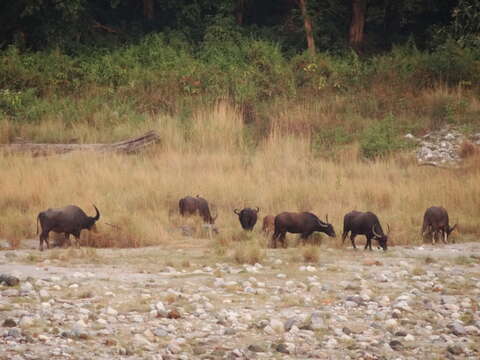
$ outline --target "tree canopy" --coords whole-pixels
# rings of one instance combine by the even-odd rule
[[[334,51],[350,47],[361,53],[372,53],[387,50],[396,44],[412,41],[419,47],[427,48],[441,39],[452,37],[461,41],[478,41],[480,30],[480,0],[355,0],[345,1],[323,0],[192,0],[5,0],[0,3],[0,47],[5,48],[12,44],[21,49],[38,50],[49,48],[60,48],[68,52],[75,52],[85,48],[96,48],[116,46],[138,39],[152,32],[176,33],[194,46],[201,45],[212,26],[227,31],[237,31],[245,35],[278,43],[284,52],[293,54],[302,52],[308,47],[312,51]]]

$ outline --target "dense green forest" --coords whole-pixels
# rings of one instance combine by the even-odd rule
[[[91,135],[74,133],[75,125],[85,123],[100,130],[128,122],[140,127],[152,116],[168,113],[187,125],[195,108],[221,99],[229,101],[240,109],[249,128],[248,139],[253,143],[266,134],[273,118],[290,111],[297,125],[289,126],[289,131],[302,128],[298,123],[308,124],[319,146],[333,138],[338,142],[350,141],[355,130],[364,130],[372,120],[396,124],[404,130],[418,131],[422,128],[441,125],[446,122],[478,126],[478,97],[480,74],[480,0],[357,0],[343,1],[321,0],[220,0],[216,1],[154,0],[5,0],[0,3],[0,141],[8,142],[18,135],[48,142],[74,137],[87,140]],[[49,122],[62,125],[65,130],[54,135],[35,127]],[[108,134],[118,137],[126,135],[119,129]],[[295,115],[295,107],[301,107],[302,116]],[[329,113],[328,119],[317,116],[318,113]]]

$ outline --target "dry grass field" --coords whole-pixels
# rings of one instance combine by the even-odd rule
[[[254,151],[244,143],[244,125],[238,112],[227,104],[219,103],[215,108],[197,112],[193,117],[193,123],[186,129],[175,119],[164,116],[153,119],[150,125],[161,133],[162,142],[144,154],[132,156],[117,156],[85,153],[39,158],[24,156],[0,156],[0,236],[16,246],[22,239],[35,237],[37,213],[48,208],[77,204],[89,214],[94,214],[92,202],[102,211],[97,234],[91,236],[98,246],[134,247],[172,243],[180,239],[179,225],[194,221],[180,219],[178,215],[178,199],[186,195],[200,195],[208,199],[218,216],[217,223],[220,233],[217,237],[220,245],[227,245],[233,240],[242,238],[240,226],[232,209],[247,206],[259,206],[261,210],[255,233],[259,235],[263,216],[284,211],[312,211],[323,219],[328,215],[338,235],[342,232],[343,215],[353,209],[376,212],[383,226],[390,224],[392,245],[419,243],[421,222],[426,208],[433,205],[443,205],[449,210],[451,222],[459,222],[459,230],[452,236],[458,241],[475,241],[480,231],[477,224],[480,217],[480,157],[472,156],[461,169],[452,170],[417,166],[411,154],[399,153],[383,160],[367,161],[360,158],[357,144],[340,147],[328,158],[315,156],[308,131],[294,131],[295,124],[281,118],[272,124],[267,138]],[[339,236],[331,244],[341,241]]]

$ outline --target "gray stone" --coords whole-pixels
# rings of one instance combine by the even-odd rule
[[[454,355],[460,355],[464,353],[464,348],[460,345],[458,344],[448,345],[447,350],[448,352]]]
[[[448,327],[452,332],[454,334],[457,336],[465,336],[467,333],[464,326],[460,322],[456,321],[449,324]]]
[[[18,289],[7,289],[3,291],[2,290],[2,295],[6,297],[14,297],[19,296],[20,293]]]
[[[394,350],[397,351],[401,351],[403,349],[403,345],[400,341],[396,340],[393,340],[389,342],[390,347]]]
[[[252,352],[257,352],[261,353],[266,352],[266,348],[264,346],[257,344],[252,344],[248,346],[248,350]]]
[[[21,334],[21,330],[19,328],[15,327],[8,329],[7,336],[9,336],[14,338],[18,338],[22,336]]]
[[[275,346],[275,350],[278,352],[286,354],[290,354],[290,350],[289,352],[287,345],[283,343],[280,343]]]
[[[236,334],[236,330],[232,328],[226,328],[224,331],[224,335],[234,335]]]
[[[310,321],[310,325],[311,329],[316,330],[327,328],[321,312],[317,311],[315,311],[311,314]]]
[[[292,326],[298,323],[298,318],[294,317],[287,319],[284,324],[284,329],[287,333],[288,332],[291,330]]]
[[[8,319],[5,319],[2,325],[4,327],[15,327],[17,324],[15,320],[10,318],[6,318]]]
[[[4,284],[8,286],[14,286],[18,285],[20,281],[17,277],[6,274],[0,274],[0,284]]]

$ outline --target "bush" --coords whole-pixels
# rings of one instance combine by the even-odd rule
[[[303,258],[305,262],[313,263],[317,263],[319,260],[320,251],[318,247],[310,245],[309,245],[303,248],[302,252]]]
[[[261,263],[265,257],[265,249],[261,248],[258,242],[254,241],[248,241],[247,243],[243,243],[236,246],[234,252],[234,259],[237,263],[242,264],[249,264],[253,265],[256,263]]]
[[[396,119],[392,114],[382,120],[375,122],[364,130],[360,142],[362,155],[368,158],[373,158],[385,156],[396,150],[404,148],[408,145],[406,142],[399,138],[400,129],[398,129],[395,123]]]

